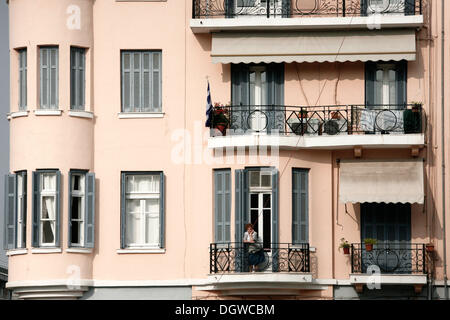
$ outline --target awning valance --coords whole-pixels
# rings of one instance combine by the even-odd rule
[[[340,161],[339,188],[339,201],[345,203],[403,203],[424,203],[424,180],[423,173],[424,169],[423,160],[389,160],[384,161]]]
[[[213,63],[262,63],[319,62],[372,61],[406,60],[410,61],[416,59],[416,51],[415,30],[401,30],[351,31],[307,32],[274,32],[218,33],[212,34],[212,49],[211,54]]]

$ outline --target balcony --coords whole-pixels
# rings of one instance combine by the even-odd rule
[[[359,146],[367,148],[402,148],[419,147],[424,145],[423,125],[424,121],[424,113],[421,105],[414,105],[373,105],[369,106],[357,105],[304,107],[267,105],[261,106],[223,106],[215,107],[212,112],[212,122],[211,137],[207,143],[210,148],[264,146],[276,146],[289,149],[347,149]]]
[[[390,242],[387,242],[374,245],[372,250],[367,250],[364,244],[351,244],[351,265],[352,273],[350,277],[350,282],[356,286],[357,291],[361,292],[364,284],[377,283],[381,285],[414,285],[416,288],[416,292],[420,292],[423,285],[425,285],[427,280],[427,261],[429,260],[424,244],[398,243]]]
[[[212,243],[210,246],[210,265],[209,286],[202,290],[213,291],[219,290],[230,295],[234,294],[259,295],[265,292],[270,292],[270,294],[287,294],[296,290],[303,289],[312,283],[312,276],[310,272],[310,255],[309,244],[271,243],[265,245],[263,251],[265,260],[258,265],[257,272],[249,272],[249,248],[247,243]]]
[[[197,33],[231,30],[257,30],[282,29],[286,30],[356,28],[365,29],[371,24],[380,24],[380,27],[420,27],[423,23],[423,0],[302,0],[193,0],[193,8],[191,24],[192,30]]]

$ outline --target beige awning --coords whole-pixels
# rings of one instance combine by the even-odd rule
[[[398,61],[404,59],[410,61],[416,59],[416,49],[415,30],[401,30],[378,30],[314,32],[279,32],[273,33],[269,32],[223,33],[213,33],[212,38],[212,49],[211,54],[213,63],[248,63],[317,62],[374,61],[380,60],[385,61],[393,60]]]
[[[339,188],[339,201],[345,203],[363,203],[367,202],[382,203],[424,203],[424,167],[423,160],[389,160],[384,161],[340,161]]]

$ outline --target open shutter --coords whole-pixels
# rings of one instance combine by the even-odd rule
[[[72,174],[73,173],[69,172],[68,181],[68,204],[69,202],[68,211],[68,247],[70,248],[72,245],[71,236],[72,238],[72,216],[71,218],[72,212],[72,203],[73,205],[72,196]]]
[[[366,107],[370,107],[369,108],[375,104],[375,86],[376,68],[376,64],[373,62],[367,62],[365,66],[365,101]]]
[[[161,172],[160,175],[160,220],[159,218],[160,224],[160,248],[165,248],[165,177],[163,172]]]
[[[279,173],[277,169],[273,169],[272,174],[272,242],[277,245],[272,245],[273,249],[272,264],[272,271],[277,273],[278,269],[278,258],[279,254],[278,250],[279,236]]]
[[[291,0],[282,0],[282,17],[286,18],[290,17],[291,11]]]
[[[249,104],[250,106],[250,74],[248,65],[242,64],[231,64],[232,98],[232,106],[235,106],[232,110],[230,127],[234,130],[238,130],[238,133],[244,131],[248,130],[248,119],[250,111]]]
[[[61,213],[60,200],[61,180],[61,175],[60,171],[56,171],[56,198],[55,202],[56,206],[55,225],[55,247],[60,247],[60,231],[61,227],[60,224],[61,218],[60,220]]]
[[[33,201],[32,216],[32,247],[39,248],[39,237],[40,237],[39,233],[40,203],[40,176],[38,172],[33,172],[32,179],[33,197],[32,195]]]
[[[17,208],[16,207],[16,178],[15,174],[9,174],[5,176],[5,239],[4,246],[5,250],[8,250],[16,248]]]
[[[294,169],[293,173],[292,198],[292,206],[293,213],[292,224],[292,240],[293,244],[308,243],[308,170],[302,169]]]
[[[415,0],[404,0],[405,2],[405,15],[415,15]]]
[[[233,18],[235,13],[235,1],[237,0],[224,0],[225,6],[225,17],[228,18]]]
[[[86,205],[85,226],[85,248],[94,248],[95,240],[95,173],[86,173],[86,184],[85,188],[86,192]]]
[[[407,98],[406,88],[407,88],[406,84],[407,78],[407,63],[406,61],[402,61],[397,63],[396,77],[397,103],[399,108],[406,108],[407,101],[406,96]]]
[[[240,272],[244,272],[247,268],[247,258],[248,260],[243,242],[244,228],[245,224],[248,223],[248,170],[236,170],[235,173],[235,238],[236,246],[235,267],[235,271]]]
[[[284,103],[284,64],[269,64],[267,70],[267,86],[268,84],[267,92],[268,110],[267,114],[268,118],[268,132],[269,134],[272,130],[274,134],[285,131],[285,113],[283,109]]]
[[[22,225],[22,240],[21,238],[22,243],[20,244],[21,248],[25,248],[26,246],[26,235],[27,215],[27,174],[26,172],[22,172],[21,174],[23,178],[22,181],[22,196],[23,194],[21,201],[22,201],[21,206],[22,210],[19,214],[21,215]]]
[[[231,181],[231,175],[230,170],[214,170],[215,193],[214,198],[215,204],[214,209],[215,207],[215,243],[225,243],[231,241],[230,234],[230,219],[231,193],[230,187]]]
[[[123,250],[126,246],[125,235],[126,237],[126,197],[125,199],[126,191],[126,174],[122,172],[121,177],[121,210],[120,215],[121,215],[120,236],[120,245]]]

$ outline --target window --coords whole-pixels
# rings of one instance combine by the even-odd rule
[[[122,173],[122,230],[121,244],[122,248],[164,248],[164,176],[162,172],[153,173],[151,172],[141,172],[137,173]]]
[[[27,108],[27,49],[21,49],[18,51],[19,55],[19,111],[25,111]]]
[[[40,170],[33,173],[33,242],[33,247],[59,247],[59,239],[60,227],[59,223],[60,215],[60,172],[56,170]]]
[[[85,110],[85,63],[86,49],[73,47],[71,49],[71,110]]]
[[[72,170],[69,175],[69,247],[77,247],[94,248],[94,232],[95,210],[95,175],[92,173],[87,173],[83,171]]]
[[[58,47],[41,47],[40,50],[40,109],[58,109]]]
[[[231,217],[231,170],[227,169],[222,170],[214,170],[214,199],[215,217],[214,221],[215,227],[214,235],[215,243],[223,243],[231,241],[230,235]]]
[[[308,217],[308,189],[309,191],[308,182],[309,169],[293,169],[292,176],[292,240],[293,244],[307,243],[309,235],[308,236],[309,231],[308,230],[309,226]]]
[[[121,55],[122,63],[122,112],[162,112],[161,103],[161,58],[162,54],[161,51],[122,51]]]
[[[14,174],[6,175],[5,192],[5,233],[6,237],[5,246],[7,250],[13,249],[26,248],[26,202],[27,176],[26,171],[21,171]]]

